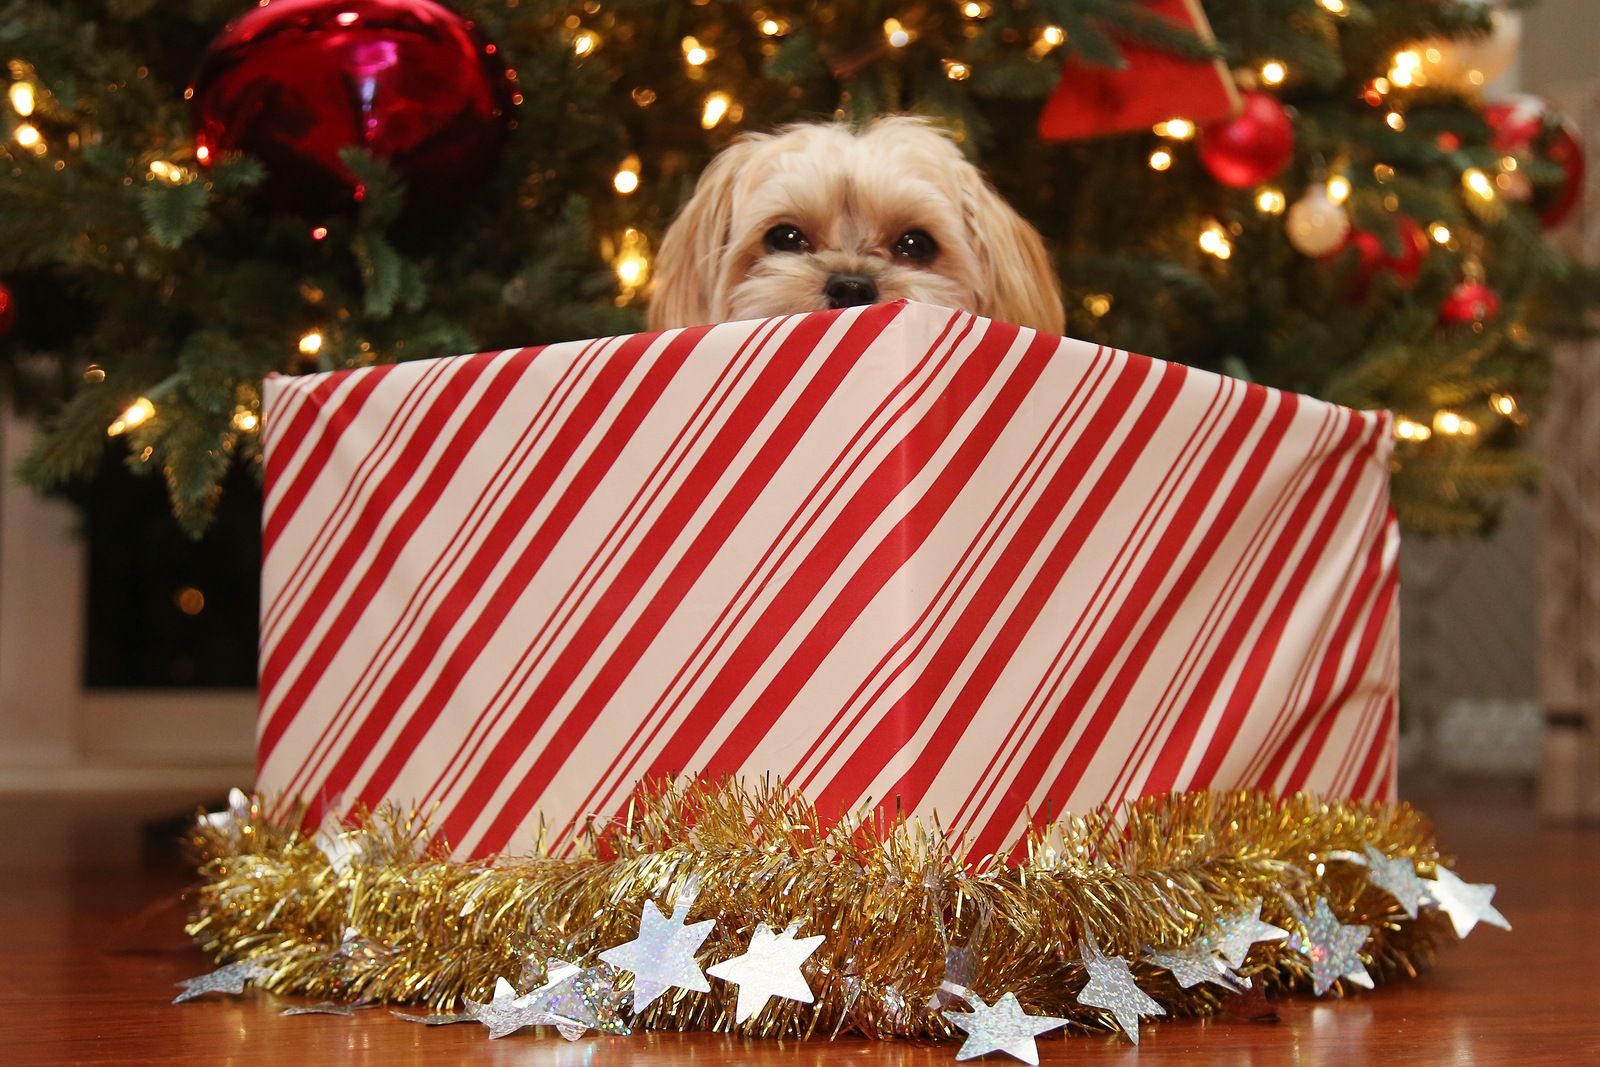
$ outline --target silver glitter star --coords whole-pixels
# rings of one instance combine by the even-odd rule
[[[1126,960],[1119,957],[1107,957],[1103,955],[1088,934],[1080,944],[1080,953],[1090,979],[1075,999],[1081,1004],[1111,1011],[1120,1027],[1137,1046],[1139,1040],[1140,1016],[1166,1014],[1165,1009],[1136,985]]]
[[[1305,936],[1298,950],[1312,961],[1314,992],[1320,997],[1341,977],[1369,989],[1373,988],[1373,982],[1358,954],[1370,934],[1370,926],[1356,924],[1346,925],[1340,924],[1324,898],[1318,896],[1312,916],[1304,918]]]
[[[1206,942],[1234,968],[1242,967],[1254,943],[1281,939],[1290,936],[1288,931],[1261,920],[1260,915],[1263,901],[1254,897],[1242,911],[1217,921],[1215,926],[1206,936]]]
[[[466,1002],[469,1016],[488,1027],[491,1040],[504,1037],[526,1026],[539,1024],[534,1011],[527,1006],[512,985],[504,977],[498,977],[491,1001],[479,1003],[468,998]]]
[[[283,1016],[318,1014],[346,1016],[353,1016],[356,1010],[353,1006],[330,1001],[322,1001],[309,1004],[292,1006],[282,1010],[279,1014]]]
[[[621,997],[614,985],[614,970],[608,966],[584,968],[556,958],[547,961],[546,983],[521,999],[527,1007],[540,1015],[539,1024],[554,1025],[567,1040],[576,1040],[591,1028],[618,1035],[632,1032],[618,1014]]]
[[[458,1023],[476,1021],[471,1012],[416,1015],[398,1011],[390,1011],[391,1015],[403,1020],[428,1026],[448,1025]]]
[[[1444,865],[1436,865],[1434,881],[1423,883],[1429,899],[1450,916],[1458,938],[1465,938],[1480,920],[1509,931],[1511,926],[1501,913],[1490,903],[1496,890],[1496,885],[1467,883]]]
[[[776,996],[805,1003],[813,1003],[813,995],[799,967],[825,939],[824,934],[796,939],[800,923],[796,920],[779,935],[766,923],[759,923],[744,954],[719,963],[707,969],[707,974],[738,985],[736,1023],[742,1023],[763,1009],[771,997]]]
[[[640,1013],[671,986],[705,993],[711,988],[693,955],[710,933],[716,920],[706,920],[690,925],[684,923],[692,900],[680,897],[669,920],[650,899],[645,901],[641,910],[639,937],[600,953],[600,960],[634,973],[633,1008],[635,1014]]]
[[[271,970],[257,961],[246,960],[236,962],[195,978],[181,981],[175,984],[184,987],[184,991],[173,999],[174,1004],[189,1000],[208,993],[242,994],[246,982],[269,974]]]
[[[1368,877],[1373,884],[1383,889],[1396,899],[1410,918],[1415,919],[1418,913],[1418,908],[1426,892],[1426,886],[1416,874],[1414,860],[1404,856],[1389,859],[1368,844],[1364,849],[1370,870]]]
[[[1171,972],[1181,987],[1187,989],[1206,981],[1235,993],[1250,986],[1250,981],[1235,974],[1216,954],[1216,950],[1206,938],[1202,937],[1186,946],[1178,948],[1147,948],[1148,959]]]
[[[995,1004],[987,1005],[976,995],[959,987],[952,987],[952,991],[975,1007],[973,1012],[943,1011],[945,1018],[968,1035],[955,1057],[958,1061],[981,1056],[993,1051],[1002,1051],[1027,1063],[1037,1065],[1039,1061],[1035,1036],[1065,1025],[1069,1019],[1027,1015],[1012,991],[1005,992]]]
[[[249,822],[252,816],[254,803],[251,797],[236,787],[229,790],[228,810],[201,814],[199,818],[200,823],[232,839],[237,839],[241,827]]]

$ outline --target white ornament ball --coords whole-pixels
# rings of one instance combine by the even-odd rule
[[[1334,251],[1344,243],[1351,229],[1349,215],[1343,205],[1332,200],[1324,183],[1316,182],[1309,186],[1303,196],[1288,208],[1285,223],[1289,242],[1296,250],[1309,257],[1319,257]]]
[[[1519,54],[1522,36],[1522,18],[1520,13],[1497,7],[1490,15],[1491,29],[1486,37],[1455,40],[1438,40],[1426,42],[1421,48],[1422,70],[1430,86],[1472,93],[1495,81],[1511,68]]]

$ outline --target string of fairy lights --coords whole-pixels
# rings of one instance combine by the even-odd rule
[[[1396,131],[1405,130],[1405,94],[1434,85],[1473,90],[1487,83],[1484,66],[1514,57],[1519,41],[1515,33],[1495,33],[1488,63],[1464,62],[1448,42],[1422,42],[1393,53],[1385,70],[1364,83],[1362,100],[1384,110],[1384,124]],[[1320,256],[1340,248],[1351,226],[1344,206],[1353,191],[1348,160],[1337,160],[1313,177],[1295,202],[1281,185],[1265,182],[1252,191],[1252,204],[1262,216],[1283,216],[1291,243],[1306,255]],[[1462,167],[1459,186],[1470,214],[1493,220],[1503,198],[1526,199],[1529,183],[1513,153],[1505,153],[1492,173],[1472,164]],[[645,292],[651,277],[652,249],[648,235],[632,226],[602,238],[601,251],[616,273],[621,305]],[[16,117],[11,140],[22,150],[44,157],[53,150],[36,116],[43,90],[29,65],[13,59],[7,97]],[[1401,441],[1422,442],[1436,435],[1467,438],[1481,431],[1478,421],[1455,409],[1440,409],[1428,420],[1398,417],[1393,433]],[[1175,117],[1152,127],[1158,142],[1147,156],[1151,171],[1168,172],[1199,131],[1192,121]],[[742,122],[745,107],[724,88],[711,88],[698,98],[699,125],[707,131]],[[1222,263],[1233,257],[1239,227],[1209,216],[1201,221],[1194,239],[1200,251]],[[1296,73],[1286,61],[1271,57],[1236,75],[1248,88],[1270,91],[1294,83]],[[872,57],[904,49],[919,39],[917,10],[882,21],[882,41]],[[606,46],[603,34],[574,13],[562,25],[573,59],[580,62]],[[703,82],[718,50],[695,34],[684,34],[679,43],[685,77]],[[1477,256],[1445,221],[1433,221],[1422,228],[1431,242],[1462,255],[1466,277],[1483,277]],[[120,436],[154,418],[164,383],[137,399],[106,428],[110,436]],[[178,185],[199,179],[198,169],[179,158],[150,158],[144,179]],[[610,185],[618,197],[635,196],[644,186],[643,162],[636,153],[619,161]],[[758,10],[752,16],[768,55],[795,29],[788,18]],[[1032,29],[1027,50],[1041,57],[1067,43],[1067,33],[1060,25],[1044,24]],[[969,40],[994,10],[986,0],[966,0],[958,8]],[[233,429],[244,434],[259,431],[258,397],[245,396],[233,416]],[[1487,403],[1489,414],[1520,422],[1526,419],[1513,396],[1496,392]],[[301,357],[317,357],[326,340],[321,329],[309,329],[294,342]],[[973,76],[971,61],[947,56],[939,62],[945,78],[960,82]],[[1082,300],[1083,309],[1096,319],[1112,312],[1111,293],[1092,293]],[[1317,0],[1335,23],[1351,14],[1346,0]],[[631,96],[641,109],[657,103],[657,92],[640,85]],[[1382,186],[1395,176],[1392,166],[1378,162],[1372,176]],[[68,131],[64,138],[67,149],[80,148],[80,134]],[[1384,197],[1385,208],[1396,212],[1399,200],[1391,192]],[[593,1],[582,9],[593,17],[602,7]],[[326,227],[315,227],[314,239],[326,237]],[[58,157],[54,168],[64,171],[67,161]]]

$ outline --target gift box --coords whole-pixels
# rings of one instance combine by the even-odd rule
[[[898,303],[267,381],[259,790],[310,804],[309,818],[388,800],[426,814],[460,856],[570,848],[583,819],[622,816],[640,779],[690,773],[781,777],[828,813],[875,804],[928,816],[979,853],[1002,847],[1030,819],[1167,789],[1250,787],[1386,800],[1394,793],[1397,691],[1396,530],[1388,505],[1389,418],[929,305]]]

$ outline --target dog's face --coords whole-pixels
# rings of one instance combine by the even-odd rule
[[[965,310],[1059,334],[1065,322],[1057,280],[1039,237],[992,189],[949,139],[918,119],[888,117],[858,132],[843,125],[807,125],[742,139],[713,160],[662,243],[649,312],[651,327],[657,329],[908,299]]]

